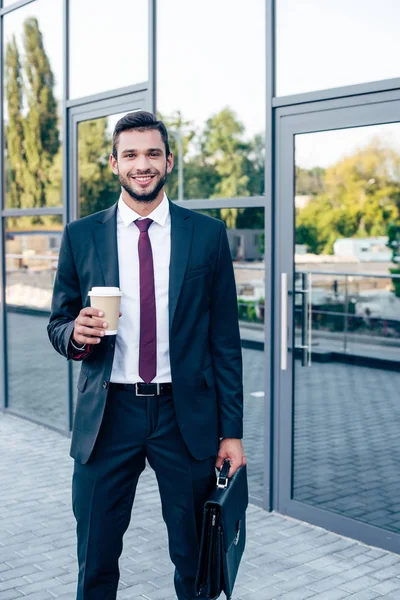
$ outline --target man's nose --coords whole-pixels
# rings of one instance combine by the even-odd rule
[[[139,171],[143,172],[148,170],[150,166],[147,156],[143,155],[139,155],[136,160],[135,163],[136,170]]]

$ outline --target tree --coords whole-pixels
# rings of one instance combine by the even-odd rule
[[[256,180],[256,174],[261,171],[261,178],[263,182],[263,157],[256,154],[260,147],[260,138],[256,138],[252,143],[243,140],[244,127],[230,108],[226,107],[207,120],[201,141],[201,149],[206,162],[214,167],[215,171],[219,178],[215,186],[215,190],[211,197],[232,197],[249,196],[251,192],[251,182]],[[235,228],[238,216],[245,209],[223,208],[220,213],[228,228]],[[258,163],[253,159],[257,159]]]
[[[248,188],[249,176],[245,174],[250,147],[242,138],[244,131],[244,127],[230,108],[226,107],[217,114],[208,119],[203,134],[202,146],[203,154],[214,167],[220,178],[212,197],[228,197],[249,196]]]
[[[297,212],[296,224],[298,231],[295,239],[300,243],[306,243],[310,252],[332,254],[335,240],[344,237],[364,237],[385,235],[390,222],[397,218],[399,213],[400,179],[397,175],[399,162],[399,157],[393,149],[382,146],[378,140],[373,140],[369,145],[342,159],[325,170],[324,191],[315,195],[305,208]]]
[[[13,36],[12,40],[7,44],[5,62],[5,93],[7,108],[7,122],[5,127],[6,139],[6,193],[7,207],[12,208],[20,208],[24,206],[23,198],[24,192],[24,175],[26,166],[26,162],[23,143],[24,136],[23,129],[22,106],[23,102],[22,81],[20,58],[15,36]]]
[[[315,167],[309,170],[296,166],[295,172],[296,178],[296,195],[312,195],[314,196],[323,193],[325,189],[325,169],[320,167]]]
[[[178,175],[179,149],[178,138],[180,138],[182,146],[182,159],[184,162],[183,174],[184,184],[184,198],[188,198],[187,191],[188,175],[186,158],[192,141],[195,136],[195,132],[190,121],[185,120],[179,110],[167,117],[158,112],[158,118],[164,122],[167,128],[169,135],[169,141],[170,149],[174,157],[175,164],[171,173],[169,174],[166,187],[168,196],[174,200],[178,199],[179,176]]]
[[[26,157],[26,166],[25,189],[28,206],[38,208],[46,205],[46,188],[50,183],[49,175],[51,164],[60,146],[58,125],[57,102],[54,93],[55,82],[49,59],[44,48],[43,37],[36,18],[30,17],[24,21],[24,70],[26,78],[25,94],[28,111],[23,123],[24,135],[24,146]]]
[[[109,157],[112,141],[108,128],[108,121],[105,117],[80,123],[78,133],[78,164],[79,198],[80,216],[83,217],[108,207],[117,199],[120,188],[119,180],[112,172],[109,165]]]

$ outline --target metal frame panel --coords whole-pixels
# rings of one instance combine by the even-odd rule
[[[4,96],[3,75],[3,19],[0,17],[0,116],[0,150],[1,154],[0,159],[0,358],[0,409],[3,410],[7,407],[7,346],[6,323],[5,298],[5,241],[4,228],[5,220],[1,217],[5,198],[4,159],[4,109],[3,100]]]
[[[272,100],[275,88],[275,67],[274,62],[275,50],[275,5],[274,0],[267,0],[266,5],[266,111],[265,115],[266,121],[265,137],[266,141],[265,166],[265,196],[264,200],[265,212],[265,249],[264,253],[265,275],[265,281],[264,336],[264,351],[265,369],[264,388],[265,392],[264,401],[264,466],[263,507],[268,510],[272,510],[273,500],[273,462],[274,422],[273,387],[274,383],[273,372],[274,357],[273,341],[274,305],[273,299],[274,271],[274,255],[275,241],[273,221],[274,217],[273,186],[273,165],[272,161],[274,142],[274,129]]]
[[[19,0],[9,6],[5,7],[0,10],[0,16],[11,12],[31,3],[35,1],[36,0]]]
[[[1,254],[0,259],[0,328],[0,404],[0,410],[4,410],[8,406],[7,372],[7,338],[6,321],[5,298],[5,244],[4,227],[5,219],[0,218],[0,250]]]
[[[277,308],[281,303],[278,281],[281,272],[288,273],[289,293],[293,292],[294,262],[293,258],[295,238],[294,205],[293,201],[295,190],[294,176],[295,154],[294,144],[296,135],[314,132],[400,122],[400,89],[388,97],[386,93],[380,97],[376,94],[358,98],[358,104],[352,100],[351,106],[343,106],[343,100],[314,104],[299,114],[292,114],[292,110],[278,109],[276,115],[277,140],[276,145],[276,183],[275,187],[276,207],[276,227],[278,244],[276,262],[275,301]],[[274,497],[274,506],[281,512],[371,544],[397,552],[400,546],[400,535],[327,511],[301,503],[292,498],[293,464],[294,372],[293,360],[289,360],[287,371],[282,371],[277,363],[275,367],[275,379],[274,402],[277,409],[276,429],[278,438],[275,448],[276,456],[274,478],[277,488]],[[293,303],[288,313],[288,332],[289,346],[293,344],[294,334]],[[280,339],[277,335],[274,345],[275,356],[280,356]],[[280,331],[280,311],[276,309],[275,331]]]
[[[240,208],[261,207],[265,206],[265,196],[255,196],[253,197],[223,198],[198,199],[178,201],[173,201],[176,205],[195,210],[202,210],[218,208]]]
[[[55,215],[63,215],[64,211],[62,206],[58,207],[41,208],[37,209],[34,208],[30,209],[6,209],[1,213],[4,218],[14,217],[27,216]]]
[[[137,93],[147,92],[149,88],[148,82],[143,82],[141,83],[112,90],[74,99],[70,99],[65,102],[68,109],[81,106],[84,111],[87,104],[90,111],[94,103],[101,102],[112,101],[117,98],[126,97],[132,94]]]
[[[68,222],[69,196],[68,195],[68,179],[65,174],[68,173],[68,150],[69,146],[68,125],[68,117],[67,100],[69,97],[69,41],[70,37],[69,8],[69,0],[63,0],[63,85],[62,116],[62,136],[63,144],[62,167],[62,196],[63,218],[63,226],[65,227]],[[67,397],[66,402],[67,406],[66,411],[66,429],[68,432],[72,431],[73,419],[73,370],[72,361],[67,361],[66,366],[66,389]]]
[[[323,100],[339,98],[338,99],[348,98],[348,97],[394,90],[400,89],[400,77],[390,79],[346,86],[309,92],[286,96],[274,97],[273,102],[273,107],[276,108],[292,105],[290,106],[301,104],[318,102]]]
[[[149,76],[149,86],[148,90],[149,96],[149,110],[155,114],[156,112],[156,93],[157,71],[157,0],[149,0]]]

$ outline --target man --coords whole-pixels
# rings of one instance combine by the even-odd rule
[[[134,112],[120,119],[115,127],[110,165],[122,185],[117,205],[69,224],[64,232],[55,284],[48,333],[54,348],[66,358],[83,361],[78,383],[78,396],[70,456],[75,459],[73,482],[73,508],[77,523],[79,575],[77,600],[110,600],[116,598],[119,575],[118,561],[122,550],[122,539],[129,523],[138,478],[145,467],[146,458],[156,473],[169,540],[170,555],[175,567],[175,587],[178,600],[193,600],[197,565],[202,508],[215,483],[215,465],[219,468],[226,457],[231,461],[230,477],[245,461],[241,440],[243,403],[241,355],[234,276],[225,226],[222,222],[174,205],[166,197],[163,186],[174,165],[165,126],[148,112]],[[104,316],[89,306],[88,293],[93,286],[119,286],[123,294],[118,335],[105,337],[106,323],[94,318]]]

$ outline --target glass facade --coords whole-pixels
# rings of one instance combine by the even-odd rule
[[[131,85],[137,83],[147,82],[149,78],[148,68],[149,58],[148,47],[149,43],[148,36],[149,27],[148,0],[118,0],[110,11],[110,3],[106,0],[98,0],[94,2],[90,0],[69,0],[70,29],[69,82],[71,98],[83,97]]]
[[[240,0],[193,3],[182,0],[100,0],[0,1],[3,94],[1,110],[0,229],[0,315],[0,407],[70,434],[80,364],[69,364],[50,347],[46,331],[61,234],[66,224],[114,204],[121,190],[108,165],[113,127],[122,114],[144,108],[158,114],[167,124],[176,165],[167,182],[167,194],[175,202],[225,221],[235,274],[244,371],[244,440],[251,498],[255,503],[368,542],[373,528],[375,546],[400,547],[400,522],[396,505],[398,448],[395,440],[400,418],[396,400],[399,367],[400,229],[400,153],[399,142],[400,86],[396,58],[398,4],[393,0],[348,2],[307,0],[254,0],[249,7]]]
[[[52,292],[62,232],[62,218],[58,216],[6,218],[5,222],[5,261],[6,333],[7,345],[6,350],[8,381],[8,405],[12,410],[63,430],[67,424],[67,389],[65,383],[66,366],[63,358],[55,353],[48,340],[46,328],[50,309]]]
[[[277,43],[276,64],[276,95],[281,96],[370,82],[399,77],[399,69],[396,57],[399,42],[397,32],[397,23],[400,17],[400,5],[394,0],[381,0],[378,8],[375,0],[324,0],[323,4],[318,0],[307,0],[300,2],[293,0],[277,0],[276,5],[276,39]]]
[[[400,183],[397,166],[400,162],[399,123],[297,135],[295,139],[296,185],[295,189],[296,233],[295,271],[296,289],[310,288],[310,327],[315,361],[311,369],[303,367],[301,360],[297,360],[294,371],[294,437],[293,496],[296,500],[399,533],[400,524],[390,489],[399,485],[396,466],[399,455],[396,432],[400,417],[397,403],[393,401],[393,390],[400,384],[400,375],[376,358],[397,361],[400,338],[400,299],[393,291],[391,272],[392,252],[388,245],[387,232],[398,216]],[[295,305],[295,328],[296,346],[301,346],[303,301],[298,292]],[[344,363],[333,360],[332,353],[375,360],[374,368],[361,364]],[[383,445],[381,432],[385,432]]]
[[[61,107],[63,95],[62,40],[62,0],[38,0],[6,15],[3,20],[4,44],[3,64],[4,68],[4,138],[5,206],[10,209],[24,209],[62,206],[61,188],[62,172]]]
[[[178,169],[169,177],[168,194],[173,200],[258,196],[264,194],[265,126],[265,0],[253,0],[251,11],[243,10],[242,0],[204,1],[200,3],[189,3],[183,0],[158,3],[157,26],[157,109],[168,126],[172,138],[171,143],[177,162],[182,159],[182,185],[180,190]],[[245,34],[246,44],[238,43]],[[188,48],[191,52],[184,52],[181,48]]]

